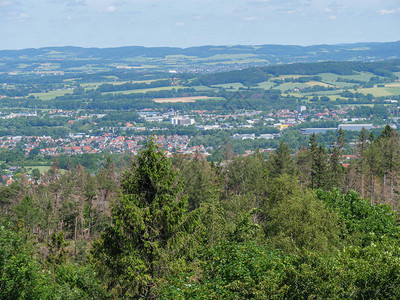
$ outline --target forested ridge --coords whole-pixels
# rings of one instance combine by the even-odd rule
[[[315,135],[310,136],[309,145],[292,154],[289,144],[281,142],[278,148],[266,158],[258,151],[246,157],[235,157],[228,140],[222,150],[224,159],[219,162],[209,162],[197,152],[194,156],[176,155],[170,158],[149,138],[138,156],[132,156],[129,164],[113,161],[110,156],[97,174],[90,173],[81,165],[62,170],[56,157],[49,171],[42,175],[38,174],[33,185],[29,185],[24,174],[13,184],[0,188],[0,299],[219,299],[329,299],[333,298],[370,299],[396,299],[400,297],[400,230],[397,211],[399,207],[400,142],[398,132],[387,126],[376,136],[362,129],[354,145],[355,155],[345,155],[344,149],[349,146],[342,129],[337,132],[336,140],[329,149],[322,146]]]

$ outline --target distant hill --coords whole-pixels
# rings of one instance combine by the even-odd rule
[[[164,58],[168,56],[176,55],[196,57],[201,58],[207,58],[224,55],[228,56],[219,60],[229,60],[229,56],[238,55],[249,55],[254,58],[262,59],[272,64],[294,62],[310,62],[330,60],[355,60],[370,61],[387,59],[400,58],[400,41],[396,42],[376,43],[362,43],[327,45],[301,46],[291,45],[263,45],[251,46],[247,45],[227,46],[207,46],[184,48],[162,47],[147,47],[135,46],[111,48],[91,48],[73,47],[69,46],[65,47],[49,47],[34,49],[12,50],[0,50],[0,60],[17,59],[39,60],[48,59],[109,60],[123,60],[139,56],[146,57]]]
[[[344,61],[340,62],[336,61],[331,61],[312,63],[299,63],[285,64],[269,66],[224,72],[220,72],[211,74],[205,74],[198,77],[196,84],[207,85],[207,86],[212,85],[239,82],[245,85],[259,83],[268,80],[269,76],[290,75],[317,75],[321,73],[331,73],[339,75],[351,75],[356,74],[359,72],[368,72],[377,76],[388,77],[394,76],[393,72],[400,72],[400,59],[392,59],[383,61],[372,62],[354,61],[348,62]]]

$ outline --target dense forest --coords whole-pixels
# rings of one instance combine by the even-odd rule
[[[34,185],[29,185],[24,174],[13,184],[0,188],[0,299],[127,299],[136,298],[161,299],[310,299],[344,298],[359,299],[396,299],[400,297],[398,281],[400,277],[400,229],[397,212],[399,208],[400,141],[398,132],[387,126],[375,136],[362,129],[355,144],[356,154],[351,156],[343,155],[347,142],[343,131],[339,130],[331,147],[327,149],[312,134],[307,145],[293,155],[289,144],[282,141],[277,149],[266,158],[258,152],[244,157],[236,157],[228,140],[222,150],[223,161],[209,162],[197,152],[194,156],[176,155],[170,158],[149,138],[138,156],[132,156],[130,161],[114,161],[110,156],[97,173],[88,172],[81,164],[62,170],[56,157],[51,168],[46,174],[36,174]]]

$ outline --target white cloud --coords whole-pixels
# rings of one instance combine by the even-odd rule
[[[9,19],[20,22],[24,22],[25,21],[30,17],[29,14],[25,13],[16,13],[17,12],[10,14],[10,15]]]
[[[109,8],[108,6],[106,10],[109,12],[115,12],[116,11],[116,7],[114,6],[109,6]]]
[[[337,18],[337,16],[333,15],[329,16],[329,19],[332,20],[336,20]]]
[[[186,25],[184,22],[178,22],[174,24],[176,25],[174,26],[181,27],[182,27]]]
[[[389,9],[390,10],[386,9],[381,9],[377,11],[378,13],[382,15],[395,14],[400,13],[400,6],[399,8]]]
[[[252,16],[248,17],[243,17],[242,20],[245,21],[255,21],[259,19],[259,18],[255,16]]]
[[[4,1],[0,1],[0,7],[4,7],[13,5],[14,4],[13,1],[5,0]]]

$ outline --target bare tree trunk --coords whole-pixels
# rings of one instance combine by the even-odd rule
[[[390,190],[391,188],[391,193],[390,200],[392,209],[394,210],[394,180],[392,174],[391,176],[391,185]]]
[[[361,177],[361,197],[364,198],[365,194],[364,187],[365,183],[364,182],[365,178],[364,180],[364,174],[362,174]]]
[[[91,232],[92,222],[92,201],[90,201],[89,214],[88,230],[88,238],[90,239]]]
[[[370,201],[371,207],[374,203],[373,199],[374,197],[374,175],[375,174],[371,173],[371,190]]]
[[[386,190],[386,172],[384,172],[383,180],[383,184],[382,197],[384,202],[386,203],[386,192],[385,194]]]
[[[77,247],[76,247],[77,231],[77,223],[78,217],[76,214],[75,219],[75,223],[74,238],[74,253],[76,256],[77,250],[76,252]]]

